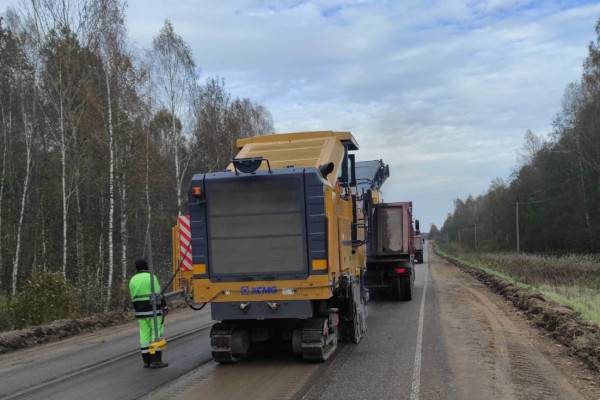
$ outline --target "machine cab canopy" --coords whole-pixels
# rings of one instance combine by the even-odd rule
[[[338,176],[341,176],[343,161],[346,150],[358,150],[358,144],[350,132],[316,131],[314,132],[302,132],[267,135],[238,139],[237,143],[238,153],[236,158],[242,158],[261,157],[269,162],[271,169],[295,168],[312,167],[317,168],[330,162],[334,164],[333,171],[326,177],[329,184],[333,186]],[[268,166],[265,160],[260,167],[260,170],[267,170]],[[229,165],[227,170],[234,171],[233,165]]]

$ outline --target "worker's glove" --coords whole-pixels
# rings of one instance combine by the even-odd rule
[[[169,307],[168,306],[164,306],[162,309],[162,311],[164,316],[168,315],[169,311]]]

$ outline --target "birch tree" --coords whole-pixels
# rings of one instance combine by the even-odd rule
[[[188,160],[181,160],[181,148],[183,144],[182,131],[177,129],[176,120],[185,121],[184,114],[187,110],[190,90],[195,77],[195,65],[190,48],[180,35],[176,33],[170,21],[166,20],[158,35],[153,40],[151,56],[153,69],[153,77],[159,87],[161,103],[171,113],[171,130],[170,145],[173,156],[173,160],[177,209],[179,214],[182,210],[182,202],[181,189],[187,163]]]
[[[14,91],[13,86],[15,71],[19,69],[13,64],[19,60],[21,52],[12,33],[3,26],[3,17],[0,17],[0,60],[7,60],[4,62],[0,63],[0,128],[2,131],[2,163],[0,179],[0,288],[1,290],[4,269],[3,260],[3,213],[4,197],[6,181],[6,172],[8,148],[8,136],[12,130],[13,112],[13,95]]]
[[[123,6],[119,0],[98,0],[96,5],[99,18],[99,34],[97,44],[103,67],[106,104],[106,126],[108,142],[109,161],[108,216],[108,274],[106,290],[105,312],[109,309],[112,297],[113,281],[115,263],[114,258],[115,189],[116,161],[115,119],[113,113],[113,107],[117,106],[118,91],[118,82],[123,71],[119,67],[123,51],[124,21]],[[125,205],[121,204],[122,211]],[[113,91],[113,85],[117,90]]]
[[[42,272],[61,272],[70,284],[81,289],[83,311],[97,312],[117,306],[115,286],[126,282],[129,255],[143,250],[146,232],[153,232],[153,255],[157,265],[167,266],[171,258],[170,232],[176,207],[183,208],[182,187],[192,169],[196,172],[224,163],[233,156],[232,143],[239,137],[262,132],[259,121],[272,125],[268,111],[260,112],[261,106],[248,99],[238,99],[227,92],[219,79],[219,95],[228,102],[216,101],[215,105],[225,104],[216,115],[206,108],[207,114],[197,113],[189,105],[198,92],[190,49],[167,21],[152,46],[152,69],[142,64],[148,58],[139,56],[127,44],[124,0],[24,0],[15,10],[0,10],[0,117],[0,296],[18,292],[22,281]],[[219,132],[207,129],[215,117],[219,122]],[[202,135],[190,135],[197,125]],[[200,116],[211,117],[199,126]]]
[[[16,295],[21,246],[23,224],[30,181],[30,176],[32,164],[32,155],[33,131],[32,123],[28,115],[24,104],[25,100],[22,100],[23,133],[26,157],[25,162],[25,169],[23,181],[17,230],[15,254],[13,263],[12,274],[12,288],[11,293],[14,297]],[[32,97],[35,98],[35,93]]]
[[[9,129],[12,129],[13,121],[12,117],[17,102],[19,103],[20,113],[18,136],[25,153],[25,161],[16,229],[15,246],[12,268],[11,281],[11,294],[15,296],[17,289],[22,241],[22,235],[31,178],[33,142],[36,103],[37,99],[34,82],[35,82],[37,54],[32,47],[31,36],[23,31],[19,38],[12,37],[13,54],[11,56],[14,64],[12,70],[8,75],[13,84],[13,88],[9,88],[9,92],[14,92],[12,108],[8,123]],[[0,191],[0,206],[4,191],[7,143],[5,130],[4,137],[3,174]]]
[[[98,15],[92,12],[91,0],[81,0],[77,1],[63,0],[50,1],[31,0],[24,3],[24,25],[31,35],[33,44],[38,47],[38,52],[45,58],[46,70],[46,78],[41,82],[44,95],[44,101],[51,105],[57,118],[53,118],[55,141],[60,149],[61,173],[62,225],[62,274],[66,277],[67,271],[69,244],[69,199],[78,188],[72,186],[80,184],[78,180],[73,178],[68,165],[73,136],[76,132],[76,123],[85,107],[85,103],[81,101],[80,92],[86,70],[80,62],[81,48],[87,46],[95,33]]]

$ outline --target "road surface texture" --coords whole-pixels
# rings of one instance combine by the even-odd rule
[[[410,399],[531,399],[600,400],[599,376],[591,373],[566,354],[566,350],[540,334],[512,306],[454,266],[427,252],[425,264],[418,265],[413,301],[399,303],[376,298],[369,306],[369,332],[359,345],[342,345],[332,359],[323,364],[305,363],[282,349],[265,350],[238,365],[221,366],[211,361],[208,338],[210,319],[207,309],[200,312],[184,311],[168,316],[167,333],[172,337],[165,355],[171,367],[159,370],[142,369],[137,347],[137,327],[132,323],[5,355],[0,357],[0,398],[55,399],[217,399]]]

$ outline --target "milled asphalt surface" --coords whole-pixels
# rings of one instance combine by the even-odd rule
[[[416,264],[416,277],[412,302],[397,302],[386,300],[385,296],[378,296],[370,302],[368,322],[369,330],[366,337],[357,345],[344,345],[325,373],[311,386],[303,398],[308,400],[319,399],[386,399],[390,398],[409,399],[411,393],[421,300],[426,276],[428,283],[425,300],[421,359],[420,390],[420,399],[455,399],[452,383],[452,375],[445,356],[444,341],[441,332],[437,299],[428,265],[428,255],[426,250],[424,264]]]

